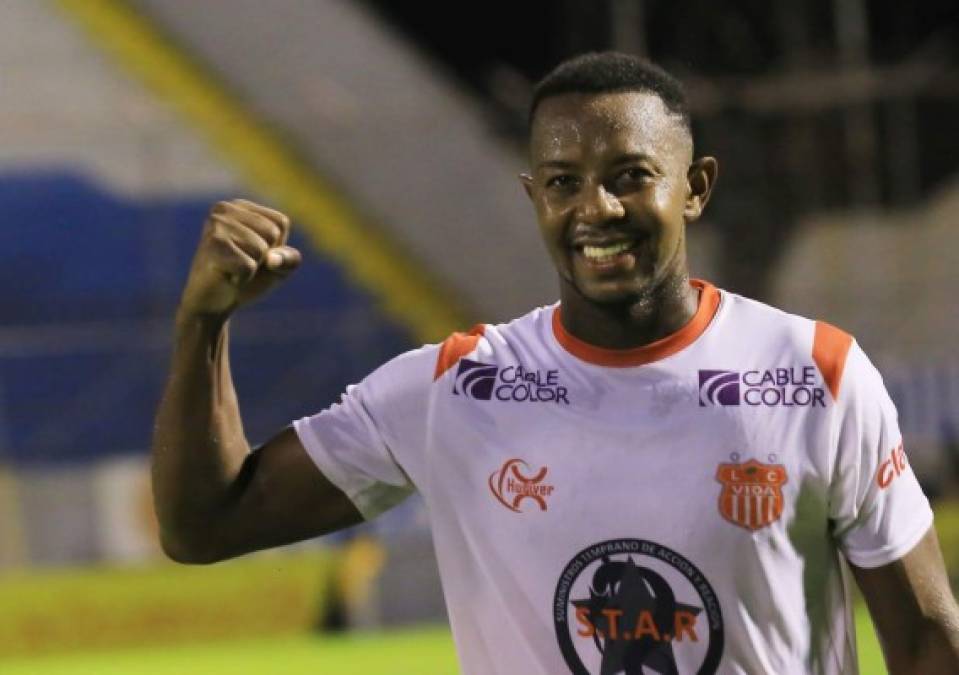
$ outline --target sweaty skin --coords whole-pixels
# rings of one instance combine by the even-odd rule
[[[541,233],[559,276],[563,326],[575,336],[599,347],[624,348],[639,346],[671,334],[688,322],[698,307],[698,292],[689,285],[685,240],[685,226],[699,217],[709,197],[718,172],[717,160],[708,156],[693,161],[693,144],[688,130],[656,94],[633,92],[600,94],[568,94],[548,98],[540,104],[533,121],[530,150],[531,172],[520,177],[535,207]],[[624,252],[599,260],[586,256],[586,247],[617,245],[630,247]]]
[[[291,427],[281,431],[261,447],[252,450],[245,436],[228,356],[228,327],[230,315],[284,280],[300,263],[300,253],[288,245],[289,217],[263,206],[240,199],[216,204],[207,219],[177,313],[174,351],[167,386],[158,408],[152,448],[152,478],[162,546],[170,557],[181,562],[210,563],[256,550],[307,539],[360,522],[361,516],[349,498],[321,474]],[[535,206],[541,231],[559,276],[563,326],[573,335],[599,347],[626,348],[646,344],[678,330],[695,313],[698,297],[688,283],[684,227],[701,215],[717,176],[716,160],[708,157],[692,160],[692,143],[687,131],[654,94],[617,93],[596,95],[571,94],[547,98],[536,113],[531,144],[531,173],[521,179]],[[933,527],[919,544],[900,560],[875,569],[853,569],[880,635],[890,673],[933,675],[959,674],[959,611],[951,592]],[[587,249],[607,251],[608,255],[587,255]]]
[[[234,311],[263,295],[299,267],[301,253],[287,244],[291,221],[285,214],[240,198],[215,204],[206,220],[176,315],[174,350],[168,380],[157,411],[151,456],[153,494],[163,550],[175,561],[191,563],[209,563],[256,550],[310,538],[357,523],[362,519],[349,499],[321,474],[290,427],[280,432],[262,447],[252,451],[245,435],[229,361],[229,318]]]
[[[626,92],[599,94],[569,94],[548,98],[540,104],[533,122],[530,147],[530,173],[520,177],[534,205],[543,238],[559,277],[562,321],[567,331],[588,343],[605,348],[628,348],[647,344],[675,332],[692,318],[699,300],[689,283],[685,239],[685,226],[699,217],[708,200],[717,176],[717,161],[709,156],[693,160],[693,142],[688,132],[655,94]],[[959,609],[951,591],[934,527],[929,530],[917,546],[900,560],[874,569],[851,568],[870,609],[891,675],[945,675],[959,672]],[[600,262],[584,256],[584,244],[607,245],[629,243],[629,249]]]

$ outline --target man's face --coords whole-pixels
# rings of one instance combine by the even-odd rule
[[[522,179],[535,207],[542,235],[564,285],[571,285],[586,299],[600,303],[615,303],[639,299],[677,271],[685,274],[684,223],[697,217],[705,201],[694,198],[688,175],[692,158],[692,143],[688,133],[657,95],[641,92],[595,94],[566,94],[543,99],[536,112],[531,135],[531,173]]]

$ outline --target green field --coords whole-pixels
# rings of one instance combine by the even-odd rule
[[[261,675],[265,673],[282,673],[286,675],[365,675],[375,672],[387,672],[391,675],[453,675],[458,672],[452,641],[446,628],[423,629],[327,638],[293,637],[228,642],[168,648],[142,648],[24,658],[0,661],[0,671],[5,675],[205,675],[224,673],[231,675]],[[885,671],[869,620],[864,611],[858,613],[861,671],[865,675],[882,675]]]
[[[367,675],[376,672],[387,672],[393,675],[452,675],[458,672],[455,655],[448,631],[442,628],[331,638],[289,637],[161,648],[154,647],[36,657],[0,661],[0,671],[5,675],[123,675],[262,675],[266,673],[280,673],[292,675],[343,674]]]

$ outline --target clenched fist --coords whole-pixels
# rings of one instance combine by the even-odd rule
[[[207,218],[181,299],[179,311],[180,316],[215,315],[224,317],[238,307],[259,296],[295,269],[301,262],[301,252],[286,244],[290,228],[290,219],[282,213],[243,199],[235,199],[216,203]]]

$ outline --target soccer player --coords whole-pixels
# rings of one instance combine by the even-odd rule
[[[286,243],[291,222],[281,213],[241,199],[215,205],[205,226],[176,318],[176,343],[170,378],[158,412],[153,452],[153,480],[164,549],[176,561],[206,563],[331,532],[376,516],[418,490],[427,503],[452,629],[465,674],[655,673],[846,674],[857,672],[848,571],[867,599],[891,673],[959,674],[959,612],[948,583],[928,504],[906,459],[894,409],[878,373],[853,338],[828,324],[797,317],[689,277],[684,229],[702,214],[717,179],[717,160],[695,155],[683,89],[670,75],[642,59],[606,52],[564,62],[537,85],[531,107],[530,172],[521,177],[558,276],[560,301],[502,325],[486,325],[398,356],[346,391],[340,403],[292,425],[252,452],[244,435],[228,361],[229,315],[294,270],[301,256]]]

